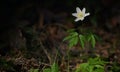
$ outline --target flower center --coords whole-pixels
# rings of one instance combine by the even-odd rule
[[[80,11],[77,15],[78,18],[80,18],[84,17],[84,14],[81,12]]]

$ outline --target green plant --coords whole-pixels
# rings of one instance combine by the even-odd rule
[[[59,72],[59,67],[58,66],[55,62],[50,66],[52,67],[43,69],[43,72]]]
[[[111,68],[112,72],[119,72],[120,70],[120,64],[116,62],[113,62],[112,67]]]
[[[95,45],[95,36],[96,35],[92,34],[93,33],[88,30],[86,30],[80,29],[80,33],[76,32],[79,31],[79,27],[78,27],[75,29],[68,30],[69,35],[66,37],[65,37],[63,41],[64,41],[68,40],[69,42],[68,46],[69,44],[69,48],[74,47],[72,46],[76,45],[79,41],[82,47],[83,49],[84,47],[84,45],[89,42],[90,42],[93,48]],[[83,21],[85,17],[90,15],[90,13],[85,13],[86,9],[84,7],[82,10],[78,7],[76,7],[76,13],[72,13],[72,15],[76,17],[75,22],[79,21],[79,20]]]
[[[77,45],[79,41],[81,43],[79,44],[83,47],[81,48],[84,48],[85,44],[89,42],[89,44],[90,42],[93,48],[95,45],[95,35],[90,32],[83,33],[79,34],[79,33],[74,30],[76,29],[70,29],[72,30],[68,30],[69,35],[66,37],[65,37],[63,41],[64,41],[68,40],[69,42],[68,47],[69,45],[69,49],[70,48],[76,45],[76,43]]]
[[[78,69],[77,67],[75,72],[104,72],[104,69],[106,63],[108,63],[100,59],[102,58],[99,57],[95,57],[97,58],[93,58],[87,59],[89,60],[85,63],[81,63],[78,67]]]
[[[32,68],[31,67],[30,72],[39,72],[39,69],[36,69]]]
[[[67,41],[66,40],[70,43],[68,45],[69,47],[70,48],[78,44],[79,42],[81,46],[83,49],[86,45],[88,49],[88,43],[90,43],[94,49],[94,47],[96,42],[95,41],[95,36],[96,35],[92,34],[93,33],[88,30],[78,27],[76,29],[72,29],[68,30],[68,36],[63,39],[63,41]],[[85,17],[90,15],[90,13],[85,13],[85,9],[86,10],[84,7],[81,11],[79,7],[76,7],[76,13],[72,13],[72,15],[76,17],[75,22],[79,21],[79,20],[83,21]],[[85,68],[89,67],[87,66],[91,67],[89,68],[90,72],[92,72],[92,67],[95,67],[93,66],[89,66],[89,65],[89,63],[84,63],[82,64],[81,64],[83,68],[82,68],[83,70],[83,72],[87,72],[87,69],[83,69]],[[68,70],[67,68],[68,72],[69,72],[69,56],[70,58],[69,53],[70,49],[69,48],[67,54],[68,58]],[[79,72],[79,68],[75,71],[78,72]],[[91,61],[91,58],[90,60],[88,61]],[[91,63],[93,62],[91,62],[89,62]],[[98,64],[97,66],[99,66]]]

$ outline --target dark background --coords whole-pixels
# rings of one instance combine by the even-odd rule
[[[105,38],[109,39],[108,40],[104,40],[106,44],[107,43],[112,43],[115,41],[108,41],[118,37],[117,41],[118,39],[119,41],[119,33],[116,36],[115,33],[119,32],[120,25],[120,0],[1,0],[0,3],[0,71],[3,70],[7,71],[8,69],[8,72],[13,70],[6,68],[10,66],[9,65],[18,71],[16,67],[18,67],[19,70],[19,66],[15,66],[18,64],[8,64],[8,66],[4,66],[4,63],[10,62],[6,60],[10,58],[8,57],[16,57],[21,51],[21,55],[22,55],[29,59],[29,58],[33,57],[37,59],[40,57],[42,59],[46,59],[42,49],[41,45],[37,44],[38,42],[38,36],[40,36],[40,38],[42,41],[44,47],[52,54],[54,50],[54,46],[56,46],[57,48],[58,44],[57,43],[61,42],[63,38],[66,34],[62,33],[63,30],[60,29],[60,32],[56,32],[59,31],[59,28],[58,28],[59,24],[60,24],[69,28],[73,27],[77,27],[81,25],[78,23],[86,23],[85,27],[93,27],[94,32],[99,35],[103,36],[107,36]],[[86,8],[86,12],[90,12],[90,16],[86,17],[86,19],[82,22],[80,21],[75,23],[74,21],[74,17],[71,14],[75,12],[76,12],[76,7],[80,7],[81,9],[84,7]],[[6,62],[3,62],[2,59],[4,59],[4,57]],[[56,22],[57,24],[58,22],[58,26],[54,25]],[[120,44],[116,44],[119,46],[115,46],[119,48],[120,46],[119,47]],[[48,25],[49,26],[44,27],[44,25]],[[54,24],[51,26],[48,24]],[[49,33],[50,31],[50,34],[46,34],[47,32]],[[42,33],[44,34],[46,35],[42,35]],[[115,37],[113,36],[111,35],[115,35]],[[120,43],[120,42],[116,42],[116,43]],[[39,51],[38,53],[37,55],[37,51]],[[55,33],[52,32],[55,31]],[[35,26],[35,30],[34,28]],[[99,29],[100,27],[100,31]]]

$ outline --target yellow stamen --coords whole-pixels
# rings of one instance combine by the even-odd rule
[[[78,18],[80,18],[84,17],[83,13],[81,12],[80,11],[77,15]]]

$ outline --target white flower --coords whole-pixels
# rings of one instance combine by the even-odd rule
[[[72,13],[72,15],[76,17],[75,21],[79,21],[79,20],[83,21],[86,16],[90,15],[90,13],[85,13],[86,9],[84,8],[83,7],[82,12],[79,7],[76,7],[76,9],[77,13]]]

